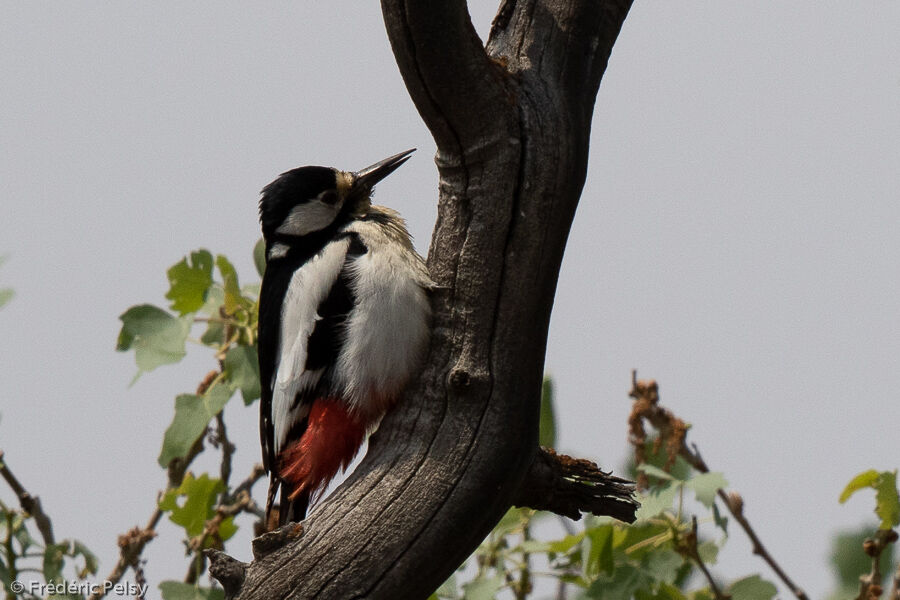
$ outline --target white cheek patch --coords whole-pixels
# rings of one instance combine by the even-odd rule
[[[339,201],[332,205],[326,204],[316,199],[295,206],[275,232],[280,234],[296,236],[302,236],[325,228],[332,223],[340,210],[343,202]]]

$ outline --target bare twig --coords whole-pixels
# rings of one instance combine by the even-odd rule
[[[120,549],[120,557],[110,574],[106,577],[105,581],[115,584],[122,578],[129,567],[134,568],[137,572],[140,568],[140,557],[146,544],[156,536],[155,529],[162,515],[161,511],[156,508],[144,528],[135,527],[118,538],[118,545]],[[106,595],[106,589],[111,589],[111,586],[100,586],[96,592],[90,596],[90,600],[98,600]]]
[[[696,516],[693,516],[691,530],[677,538],[676,550],[685,557],[695,562],[698,566],[709,584],[710,589],[717,600],[728,600],[730,596],[722,592],[702,558],[699,552],[698,544],[697,521]]]
[[[629,417],[629,442],[634,446],[636,464],[646,463],[646,447],[647,434],[643,424],[646,419],[659,433],[655,442],[654,453],[658,452],[662,443],[665,443],[666,457],[665,470],[669,471],[673,466],[681,448],[684,444],[689,426],[670,411],[660,406],[658,387],[656,381],[637,381],[636,371],[632,370],[632,389],[629,394],[634,400],[632,411]],[[636,483],[639,490],[646,490],[649,482],[646,473],[640,472]]]
[[[4,452],[0,449],[0,474],[6,481],[16,495],[23,510],[34,518],[35,523],[47,547],[55,543],[50,519],[43,510],[41,504],[39,497],[31,495],[22,485],[10,470],[4,459]]]
[[[630,395],[635,401],[629,420],[631,433],[630,440],[635,449],[636,460],[640,463],[643,459],[646,436],[643,426],[642,420],[648,421],[659,433],[657,444],[665,444],[667,455],[667,467],[674,465],[675,458],[680,455],[694,468],[701,473],[708,473],[709,469],[695,445],[691,451],[686,442],[687,424],[668,410],[659,405],[658,385],[654,380],[639,381],[634,370],[632,374],[633,385]],[[743,509],[743,501],[740,494],[719,489],[717,494],[751,540],[753,547],[753,553],[761,557],[799,600],[810,600],[805,593],[787,574],[767,550],[744,514]],[[643,480],[639,478],[638,482],[639,488]]]
[[[234,488],[232,495],[235,499],[243,491],[250,492],[254,484],[262,478],[265,474],[265,470],[261,463],[255,464],[250,473],[243,481]]]
[[[221,448],[222,456],[222,461],[220,467],[220,477],[225,487],[220,498],[220,503],[223,504],[227,503],[229,499],[228,487],[232,470],[232,458],[236,448],[234,444],[228,439],[223,413],[219,412],[216,416],[216,429],[214,437],[212,439],[215,446]]]
[[[866,539],[863,543],[863,550],[871,559],[872,565],[869,573],[860,577],[860,590],[856,600],[875,600],[881,597],[883,592],[882,581],[883,577],[880,568],[880,560],[883,552],[888,545],[897,541],[898,535],[894,529],[879,529],[873,537]],[[892,599],[896,597],[898,584],[897,578],[900,573],[900,566],[895,574],[891,594]]]

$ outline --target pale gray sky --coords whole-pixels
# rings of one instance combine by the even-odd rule
[[[694,425],[690,438],[745,497],[747,513],[776,556],[813,597],[821,597],[831,583],[826,557],[832,531],[870,519],[873,499],[864,493],[841,507],[836,498],[849,478],[865,468],[894,469],[900,462],[897,392],[900,387],[900,35],[900,2],[771,1],[636,2],[617,43],[597,101],[588,179],[563,266],[550,334],[547,365],[558,381],[561,449],[619,468],[624,460],[630,369],[660,380],[664,403]],[[396,70],[376,2],[234,3],[0,2],[0,189],[2,196],[0,287],[12,286],[18,295],[0,314],[0,444],[15,471],[51,512],[58,536],[80,538],[101,555],[101,576],[114,565],[116,535],[147,519],[165,475],[155,461],[176,393],[190,392],[214,361],[201,347],[181,366],[162,368],[126,388],[135,371],[132,356],[113,353],[119,314],[136,302],[165,303],[165,268],[200,246],[232,257],[245,279],[254,277],[249,252],[257,237],[256,204],[259,189],[284,170],[307,163],[357,168],[409,147],[420,148],[409,163],[378,187],[378,199],[406,215],[421,251],[426,251],[435,213],[436,182],[432,140],[419,119]],[[184,576],[183,551],[174,528],[166,526],[147,554],[150,583]],[[226,413],[239,447],[237,474],[257,460],[256,410],[233,401]],[[732,577],[766,569],[735,532],[717,572]],[[486,33],[496,2],[472,2],[473,20]],[[233,550],[248,559],[246,545]]]

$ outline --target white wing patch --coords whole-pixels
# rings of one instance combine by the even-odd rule
[[[331,242],[318,254],[294,272],[284,299],[281,318],[280,343],[281,350],[276,358],[277,368],[273,377],[272,419],[274,430],[275,455],[279,453],[292,426],[306,415],[310,406],[302,404],[292,408],[297,393],[315,388],[325,369],[310,371],[305,370],[308,340],[320,318],[316,310],[328,295],[342,269],[350,242],[346,237]]]

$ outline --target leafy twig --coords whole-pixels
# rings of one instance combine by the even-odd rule
[[[518,582],[513,588],[516,600],[526,600],[533,589],[532,582],[532,576],[530,566],[530,553],[523,549],[522,554],[522,565],[520,571],[520,577]],[[526,518],[522,533],[523,547],[531,540],[530,519]]]
[[[189,547],[192,551],[197,552],[203,550],[208,539],[217,537],[219,532],[219,528],[226,519],[247,511],[252,508],[255,504],[250,495],[247,491],[241,491],[237,496],[234,503],[227,505],[219,505],[216,509],[216,514],[210,519],[206,521],[203,532],[191,539],[189,543]]]
[[[6,481],[16,495],[23,510],[32,516],[46,546],[49,546],[55,543],[50,519],[43,510],[41,504],[39,497],[31,495],[22,485],[10,470],[4,459],[4,452],[0,449],[0,474]]]
[[[140,558],[145,547],[156,535],[156,529],[163,513],[159,508],[158,503],[144,528],[134,527],[125,534],[118,537],[118,545],[120,549],[119,560],[104,581],[115,584],[122,578],[129,568],[133,568],[137,574],[140,570]],[[204,431],[192,445],[187,454],[183,457],[172,460],[167,469],[167,484],[166,491],[177,488],[181,485],[188,468],[193,461],[204,449],[203,442],[206,432]],[[205,393],[220,374],[220,371],[214,370],[208,373],[198,386],[197,395]],[[88,600],[101,600],[112,585],[101,586]]]
[[[236,490],[233,495],[234,501],[229,504],[220,504],[216,509],[215,515],[205,523],[203,531],[189,540],[188,545],[188,551],[195,553],[195,557],[191,562],[189,569],[184,579],[185,583],[194,583],[205,568],[206,556],[203,551],[206,549],[208,540],[213,540],[220,549],[222,545],[218,530],[227,518],[236,516],[244,511],[254,515],[263,514],[250,495],[250,489],[255,481],[259,479],[258,471],[255,466],[250,477],[241,484],[242,489]]]
[[[636,460],[640,461],[643,456],[646,437],[642,421],[647,420],[660,433],[656,444],[665,443],[667,454],[667,466],[671,467],[679,454],[694,468],[701,473],[709,473],[709,468],[703,460],[695,444],[690,450],[686,442],[687,424],[668,410],[659,405],[658,385],[654,380],[639,381],[634,370],[632,374],[633,385],[630,395],[635,401],[629,420],[631,433],[630,441],[635,448]],[[740,494],[719,489],[717,494],[751,540],[753,547],[753,553],[761,557],[799,600],[810,600],[805,593],[787,574],[767,550],[743,513],[743,501]],[[641,479],[637,481],[640,488]]]

